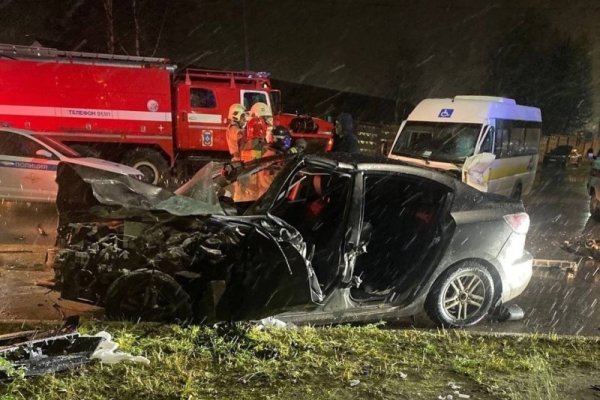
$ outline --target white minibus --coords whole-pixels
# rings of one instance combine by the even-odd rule
[[[438,99],[426,99],[420,102],[401,125],[388,156],[390,158],[452,172],[464,182],[482,191],[502,194],[518,199],[531,190],[535,177],[538,155],[542,121],[540,109],[516,104],[515,100],[507,98],[486,96],[455,96],[454,98]]]

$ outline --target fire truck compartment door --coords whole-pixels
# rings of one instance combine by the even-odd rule
[[[225,138],[225,132],[227,127],[226,114],[229,104],[222,104],[217,97],[217,93],[212,88],[192,87],[185,85],[178,86],[178,103],[179,107],[178,130],[179,134],[178,138],[180,147],[186,150],[227,151],[227,144]]]

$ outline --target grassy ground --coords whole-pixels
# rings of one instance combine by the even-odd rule
[[[475,399],[532,399],[595,398],[589,384],[600,384],[600,338],[569,338],[554,336],[526,336],[516,337],[469,334],[459,331],[386,330],[381,326],[283,329],[259,330],[243,324],[218,328],[115,324],[105,325],[86,323],[80,331],[90,333],[105,329],[113,334],[123,350],[150,358],[151,365],[130,364],[104,365],[96,362],[70,372],[28,380],[16,378],[13,382],[0,387],[0,399],[203,399],[434,399],[454,392],[447,385],[452,382],[462,387],[458,391]],[[0,331],[9,331],[15,328],[3,327]]]

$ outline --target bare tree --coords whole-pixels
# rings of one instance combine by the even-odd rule
[[[114,54],[115,50],[115,42],[114,21],[113,4],[113,0],[102,0],[107,20],[107,50],[109,54]]]

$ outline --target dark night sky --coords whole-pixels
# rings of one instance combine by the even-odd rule
[[[137,0],[142,31],[142,55],[152,55],[162,25],[164,25],[155,55],[169,57],[181,65],[192,63],[208,67],[241,69],[245,67],[244,37],[248,42],[249,69],[270,71],[279,79],[382,97],[395,98],[398,62],[416,66],[417,90],[414,101],[426,97],[473,93],[480,93],[490,51],[506,30],[522,21],[528,8],[535,8],[565,32],[588,35],[592,40],[595,71],[600,71],[600,1],[594,0],[523,0],[459,1],[379,0],[245,0],[245,8],[241,0]],[[36,38],[45,45],[89,51],[106,51],[106,22],[101,0],[66,0],[62,1],[0,0],[0,42],[29,45]],[[115,0],[116,35],[123,46],[117,52],[133,52],[133,20],[130,10],[131,0]],[[600,92],[600,74],[595,73],[595,86]],[[244,35],[244,15],[248,35]]]

